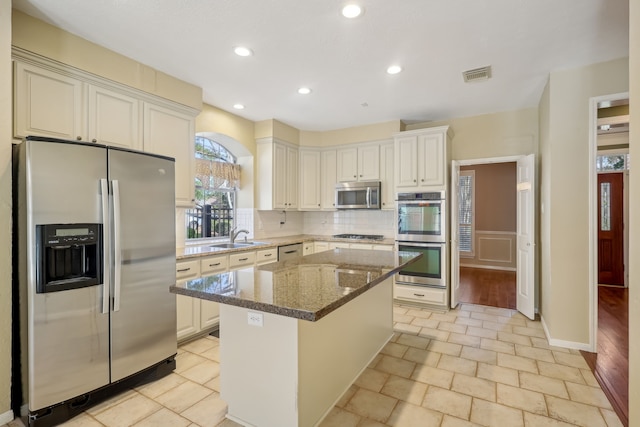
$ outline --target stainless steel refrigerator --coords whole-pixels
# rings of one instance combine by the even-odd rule
[[[20,370],[23,404],[27,404],[29,424],[33,426],[56,425],[117,391],[164,375],[174,369],[177,349],[175,296],[169,292],[169,286],[175,283],[175,208],[174,159],[95,144],[30,137],[14,147],[14,218],[17,236],[14,240],[18,274],[14,281],[15,308],[19,307],[19,318],[14,318],[20,329],[21,368],[14,367],[14,374]]]

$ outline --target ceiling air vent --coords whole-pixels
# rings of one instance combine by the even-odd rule
[[[462,73],[463,75],[464,82],[469,82],[486,80],[491,77],[491,65],[483,67],[465,71]]]

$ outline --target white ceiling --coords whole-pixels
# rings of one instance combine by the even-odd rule
[[[321,131],[395,120],[418,122],[468,116],[537,106],[549,72],[628,56],[628,0],[352,0],[365,8],[364,15],[351,21],[341,16],[340,9],[347,1],[334,0],[13,0],[14,7],[60,28],[202,88],[205,102],[254,121],[276,119],[299,129]],[[492,66],[493,78],[484,82],[463,83],[462,71],[488,65]],[[236,45],[246,45],[254,51],[253,57],[241,58],[232,53]],[[390,64],[400,64],[405,70],[397,75],[385,74]],[[309,86],[313,92],[305,96],[296,93],[299,86]],[[235,102],[245,104],[245,110],[233,110]]]

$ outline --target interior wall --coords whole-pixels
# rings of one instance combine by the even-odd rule
[[[254,135],[254,122],[207,104],[202,104],[202,110],[196,118],[195,127],[196,134],[201,133],[215,133],[225,135],[240,143],[247,151],[247,153],[242,153],[235,149],[233,155],[242,156],[249,154],[255,157],[256,153],[256,145]]]
[[[200,110],[202,103],[202,89],[196,86],[177,79],[131,59],[100,46],[18,11],[14,9],[12,30],[12,44],[26,50],[120,83],[191,107]]]
[[[630,117],[630,156],[640,159],[640,1],[629,1],[630,15],[630,51],[629,55]],[[640,425],[640,407],[635,403],[640,402],[640,351],[640,335],[636,329],[640,323],[640,286],[631,286],[629,294],[629,426]],[[632,237],[630,243],[630,282],[637,284],[640,280],[640,227],[640,197],[632,197],[630,201],[630,227],[629,232]],[[637,195],[637,190],[640,186],[640,173],[630,174],[630,187]]]
[[[403,130],[401,120],[392,121],[341,129],[320,132],[304,131],[300,131],[300,146],[314,146],[325,147],[362,142],[375,141],[392,138],[393,134]]]
[[[543,266],[541,315],[551,339],[579,348],[589,348],[590,333],[589,310],[589,233],[591,226],[589,219],[589,98],[628,91],[629,77],[628,59],[624,58],[575,69],[551,72],[548,88],[548,96],[541,103],[541,108],[548,109],[548,123],[541,124],[544,134],[541,145],[542,184],[541,205],[543,232],[541,239],[543,257],[541,261]]]
[[[479,230],[516,232],[516,162],[502,163],[483,164],[464,166],[459,167],[461,171],[471,170],[475,171],[475,226]]]
[[[506,162],[460,166],[461,171],[474,171],[475,187],[474,206],[474,229],[473,256],[460,255],[460,266],[488,267],[511,270],[516,270],[516,222],[517,216],[516,183],[516,162]]]
[[[524,109],[469,117],[448,119],[443,121],[419,123],[406,126],[406,130],[411,130],[437,126],[450,125],[454,133],[452,144],[452,160],[461,160],[534,154],[538,154],[538,108]]]
[[[12,296],[11,283],[12,265],[11,244],[12,240],[11,219],[12,211],[11,188],[12,179],[11,174],[12,121],[12,84],[11,51],[11,1],[0,1],[0,123],[4,124],[0,128],[0,425],[13,419],[10,409],[11,359],[11,302]]]

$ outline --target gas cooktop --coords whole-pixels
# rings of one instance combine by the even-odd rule
[[[375,235],[353,234],[336,234],[336,235],[331,236],[335,238],[355,239],[359,239],[378,240],[383,240],[385,236],[381,235]]]

